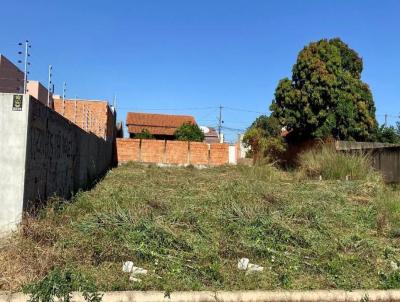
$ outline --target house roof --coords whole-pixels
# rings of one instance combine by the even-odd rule
[[[126,124],[128,127],[128,133],[141,133],[143,129],[147,129],[151,134],[156,135],[173,135],[176,129],[185,123],[197,124],[193,116],[185,115],[169,115],[163,114],[143,113],[129,112],[127,116],[127,120]]]
[[[204,142],[209,143],[219,143],[220,141],[218,133],[215,128],[211,127],[202,127],[204,130],[203,129],[204,135]],[[207,131],[204,131],[205,129]]]

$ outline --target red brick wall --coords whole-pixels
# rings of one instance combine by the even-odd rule
[[[147,163],[164,163],[165,161],[165,141],[163,140],[158,140],[144,139],[142,140],[141,141],[141,161]]]
[[[119,162],[138,161],[140,160],[140,140],[138,139],[117,139],[116,148],[117,148],[118,160]]]
[[[175,141],[167,140],[166,143],[166,163],[171,164],[188,164],[189,162],[189,143],[186,141]]]
[[[204,165],[219,165],[228,164],[229,160],[229,144],[210,144],[199,142],[165,141],[161,140],[117,139],[117,150],[118,162],[122,163],[130,161],[139,161],[149,163],[183,164]]]
[[[209,145],[201,142],[190,142],[190,163],[194,165],[208,165],[209,163]]]
[[[86,131],[91,132],[100,137],[107,139],[113,137],[114,125],[114,120],[113,115],[106,101],[74,100],[65,100],[63,103],[63,99],[54,99],[54,110]]]
[[[222,144],[211,144],[210,147],[210,165],[221,165],[225,163],[228,163],[229,159],[229,145],[224,143]]]

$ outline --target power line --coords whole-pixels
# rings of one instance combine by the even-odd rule
[[[230,131],[239,132],[244,132],[245,130],[246,129],[242,129],[227,127],[223,126],[222,129]]]
[[[241,108],[225,107],[223,108],[234,111],[246,112],[253,113],[263,114],[267,114],[267,112],[263,112],[251,110]]]
[[[155,108],[150,108],[132,107],[119,107],[119,109],[126,110],[133,110],[146,111],[144,110],[151,111],[159,111],[164,110],[168,111],[189,110],[195,111],[193,110],[204,110],[217,109],[220,107],[191,107],[187,108],[183,107],[173,107]]]

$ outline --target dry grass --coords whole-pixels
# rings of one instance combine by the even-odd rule
[[[371,180],[343,181],[317,181],[297,178],[296,173],[282,172],[270,166],[250,167],[224,167],[200,170],[192,168],[158,168],[131,164],[114,169],[91,191],[79,193],[71,203],[55,201],[35,218],[27,218],[19,233],[15,234],[0,250],[0,290],[20,290],[24,284],[39,280],[56,268],[75,270],[94,278],[100,290],[146,290],[255,289],[371,288],[400,286],[390,267],[391,260],[400,264],[400,241],[396,236],[399,211],[398,190],[385,188],[382,183]],[[127,275],[121,273],[122,262],[129,260],[151,272],[139,283],[129,282]],[[252,262],[265,266],[265,272],[257,275],[247,275],[236,270],[237,259],[247,256]]]

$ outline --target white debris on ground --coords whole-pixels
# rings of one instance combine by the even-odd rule
[[[261,266],[254,264],[249,263],[246,273],[247,274],[251,274],[259,272],[262,272],[264,268]]]
[[[146,269],[134,266],[133,262],[131,261],[127,261],[123,263],[122,271],[125,273],[130,273],[130,277],[129,280],[133,282],[141,282],[141,279],[137,278],[136,279],[137,275],[145,275],[149,272]]]
[[[123,267],[122,269],[124,273],[131,273],[133,266],[134,265],[132,261],[127,261],[123,263]]]
[[[139,267],[133,267],[131,273],[133,275],[145,275],[149,272],[147,270]]]
[[[241,258],[238,263],[238,269],[246,271],[246,274],[251,274],[255,273],[262,272],[264,268],[263,267],[256,264],[249,263],[249,259],[247,258]]]
[[[249,263],[249,259],[247,258],[241,258],[238,263],[238,269],[241,270],[247,270],[248,265]]]
[[[398,264],[396,262],[392,261],[391,260],[390,265],[393,271],[394,270],[395,271],[399,269]]]
[[[136,282],[140,283],[141,281],[141,279],[137,278],[136,278],[131,275],[129,278],[129,281]]]

